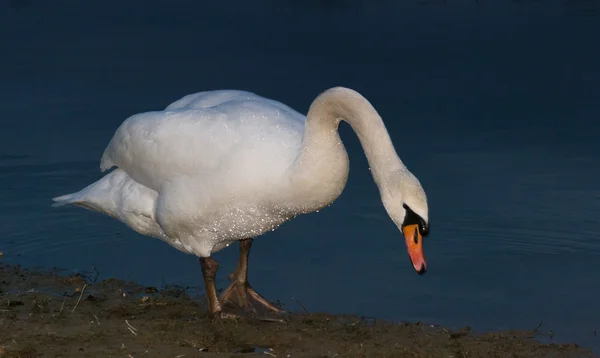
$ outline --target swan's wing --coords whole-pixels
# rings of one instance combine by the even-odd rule
[[[162,239],[166,238],[162,230],[155,220],[155,212],[157,196],[157,192],[136,182],[122,170],[117,169],[78,192],[57,197],[52,199],[57,203],[53,206],[72,205],[79,206],[89,210],[105,214],[121,221],[140,234],[147,235]]]
[[[289,119],[303,121],[305,118],[290,107],[280,102],[260,96],[251,92],[238,90],[215,90],[213,91],[207,91],[199,92],[185,96],[166,107],[165,111],[170,111],[180,109],[204,109],[214,107],[231,102],[242,102],[253,101],[261,103],[266,106],[273,107],[290,114]]]
[[[268,100],[251,92],[236,90],[215,90],[213,91],[207,91],[199,92],[187,95],[167,106],[165,110],[167,111],[179,109],[200,109],[213,107],[227,102],[249,100]]]
[[[137,114],[127,119],[117,130],[102,157],[101,169],[106,170],[116,165],[125,171],[137,182],[158,191],[165,182],[178,177],[192,177],[235,178],[250,181],[255,177],[259,183],[264,175],[275,176],[287,169],[297,154],[301,143],[305,117],[292,109],[278,102],[256,96],[250,99],[239,91],[217,91],[188,96],[173,104],[167,110]]]

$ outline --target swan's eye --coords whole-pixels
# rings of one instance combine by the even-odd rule
[[[422,221],[419,226],[419,230],[422,236],[427,236],[429,232],[429,228],[427,224]]]
[[[419,233],[424,237],[428,235],[429,231],[429,225],[406,204],[402,204],[406,211],[405,217],[402,226],[417,225]]]
[[[404,220],[402,226],[417,225],[419,233],[423,236],[427,235],[428,231],[428,226],[422,218],[417,214],[407,205],[402,204],[406,211]]]

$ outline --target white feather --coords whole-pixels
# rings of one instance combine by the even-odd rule
[[[348,157],[337,132],[339,120],[347,120],[357,133],[365,151],[386,208],[396,224],[404,216],[403,202],[409,202],[413,210],[428,221],[426,196],[418,181],[402,163],[396,154],[383,122],[369,102],[356,92],[345,88],[334,88],[325,92],[313,102],[308,118],[283,104],[246,91],[224,90],[202,92],[186,96],[174,102],[163,110],[133,115],[122,123],[105,150],[100,165],[102,171],[118,167],[98,181],[76,193],[53,198],[59,205],[73,204],[114,217],[140,233],[162,239],[182,251],[205,257],[239,239],[255,237],[275,228],[299,214],[310,212],[331,204],[343,190],[348,176]]]

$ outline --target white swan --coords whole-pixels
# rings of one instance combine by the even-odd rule
[[[101,158],[101,170],[118,167],[96,182],[78,192],[54,198],[55,206],[72,204],[108,215],[121,221],[137,232],[163,240],[181,251],[199,256],[205,281],[209,312],[221,316],[225,302],[247,310],[255,308],[251,303],[258,303],[274,311],[279,311],[250,287],[247,280],[247,258],[253,238],[275,228],[299,214],[313,212],[329,205],[341,194],[347,180],[349,165],[347,153],[337,132],[341,120],[347,121],[356,133],[364,150],[386,211],[395,224],[403,231],[410,258],[417,272],[425,273],[426,265],[422,249],[423,236],[427,235],[429,223],[427,197],[419,181],[406,167],[397,155],[383,121],[371,104],[356,91],[337,86],[322,93],[313,102],[306,117],[283,104],[246,91],[224,90],[202,92],[186,96],[170,105],[164,110],[132,115],[118,128]],[[210,256],[236,240],[240,240],[240,259],[229,286],[219,300],[213,280],[219,264]]]

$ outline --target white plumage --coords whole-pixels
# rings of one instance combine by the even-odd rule
[[[348,174],[348,156],[336,130],[341,119],[348,121],[357,134],[365,151],[385,207],[393,221],[400,227],[405,215],[403,204],[409,205],[419,216],[428,221],[426,196],[419,182],[402,163],[396,153],[381,118],[367,100],[355,91],[338,87],[321,94],[312,104],[308,118],[283,104],[245,91],[226,90],[201,92],[183,97],[163,110],[132,115],[118,128],[100,160],[102,171],[118,167],[96,182],[78,192],[54,198],[58,205],[73,204],[114,217],[139,233],[161,239],[184,252],[206,257],[240,239],[255,237],[275,228],[296,215],[316,210],[332,203],[343,190]]]

